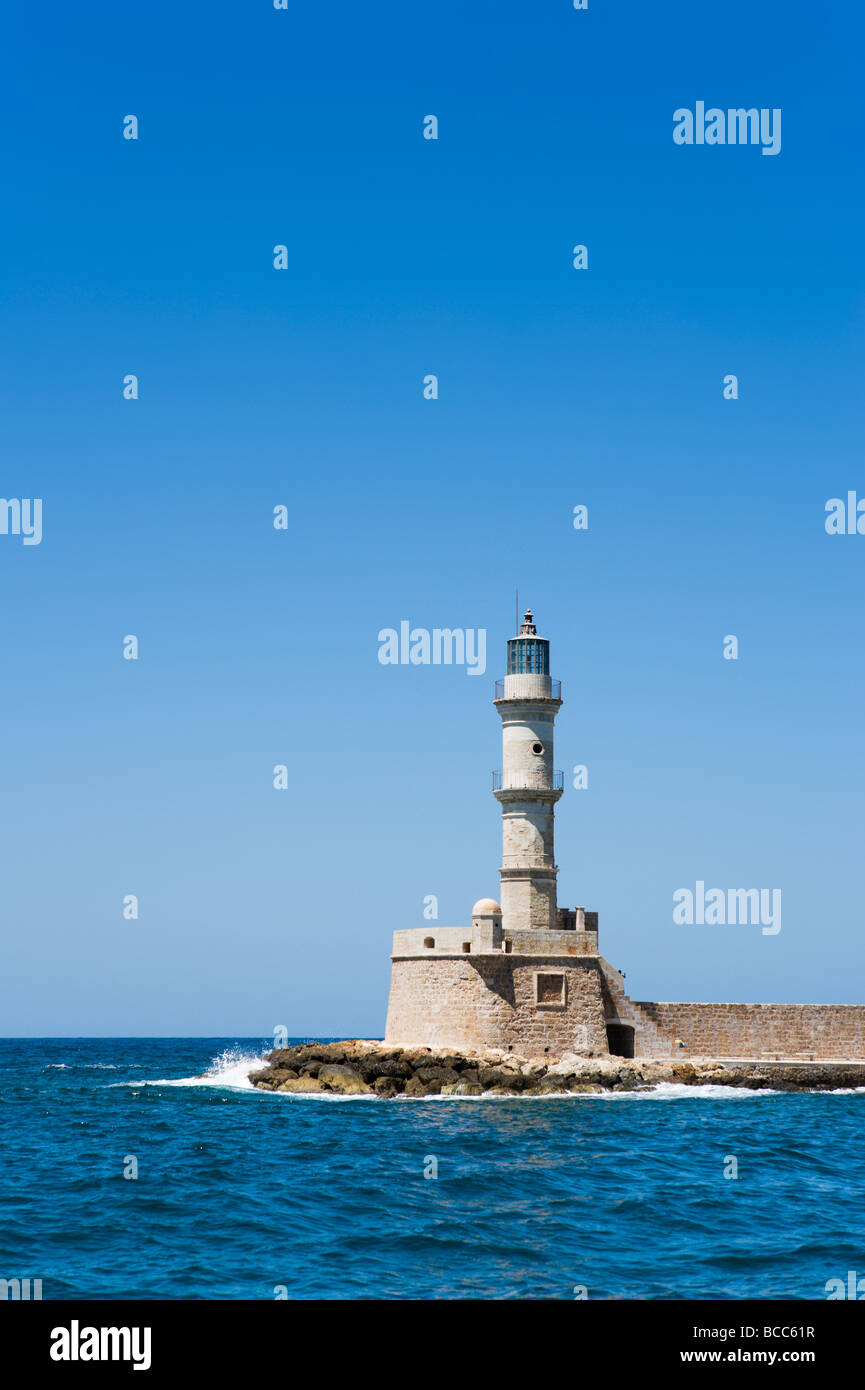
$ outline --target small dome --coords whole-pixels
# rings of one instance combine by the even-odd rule
[[[481,915],[501,914],[502,910],[500,904],[490,898],[482,898],[475,903],[472,909],[472,916]]]

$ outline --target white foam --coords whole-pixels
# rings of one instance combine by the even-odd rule
[[[559,1091],[536,1095],[522,1093],[469,1095],[435,1094],[424,1096],[397,1095],[392,1099],[411,1104],[418,1102],[444,1103],[453,1102],[491,1103],[519,1101],[524,1102],[557,1102],[570,1100],[589,1101],[675,1100],[692,1098],[725,1099],[739,1099],[782,1094],[768,1089],[754,1089],[716,1085],[687,1085],[675,1083],[659,1083],[647,1089],[628,1091],[601,1090],[596,1092]],[[375,1095],[314,1092],[271,1092],[279,1097],[308,1101],[344,1102],[378,1100]]]
[[[76,1063],[71,1064],[72,1068],[85,1070],[94,1069],[115,1070],[120,1068],[119,1064],[112,1064],[99,1062],[91,1063]],[[69,1064],[61,1063],[59,1064],[47,1064],[47,1069],[70,1069]]]
[[[267,1065],[265,1057],[244,1052],[238,1048],[231,1048],[224,1051],[212,1060],[206,1072],[202,1075],[179,1078],[144,1079],[121,1083],[128,1086],[140,1086],[218,1088],[247,1091],[253,1094],[256,1090],[248,1078],[250,1073]]]
[[[616,1091],[605,1089],[591,1092],[573,1091],[559,1091],[536,1095],[518,1093],[493,1095],[488,1093],[475,1096],[463,1096],[450,1094],[413,1097],[399,1096],[395,1098],[413,1102],[414,1100],[443,1102],[456,1101],[506,1102],[515,1100],[539,1102],[572,1100],[587,1101],[622,1101],[673,1100],[694,1098],[721,1099],[735,1099],[782,1094],[774,1090],[716,1085],[686,1085],[678,1083],[658,1083],[645,1089]]]
[[[782,1093],[770,1088],[752,1088],[737,1086],[710,1084],[689,1085],[680,1083],[661,1082],[656,1084],[651,1091],[637,1093],[639,1096],[664,1100],[687,1099],[695,1096],[713,1099],[735,1099],[777,1095]],[[628,1093],[611,1093],[620,1097]]]

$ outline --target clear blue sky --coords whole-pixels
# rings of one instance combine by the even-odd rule
[[[565,692],[555,763],[589,766],[589,790],[567,792],[557,811],[560,902],[599,909],[602,947],[636,998],[863,1001],[863,538],[825,535],[825,500],[865,486],[862,458],[863,278],[861,15],[856,6],[735,0],[719,8],[595,0],[580,13],[567,0],[352,4],[97,2],[16,7],[7,21],[2,117],[4,359],[0,408],[3,496],[44,498],[43,544],[0,535],[3,735],[0,1032],[7,1034],[313,1034],[381,1035],[393,929],[422,926],[423,895],[438,894],[441,925],[465,923],[476,897],[497,894],[501,818],[488,781],[501,756],[492,685],[503,666],[516,586],[535,610]],[[376,633],[407,618],[417,625],[488,629],[488,672],[379,665]],[[702,879],[709,886],[782,888],[783,931],[674,926],[671,894]],[[696,104],[782,108],[782,151],[674,146],[672,112]],[[291,790],[272,790],[274,764],[289,765]],[[124,634],[139,635],[139,661],[121,659]],[[125,374],[140,376],[140,400],[121,399]],[[140,920],[122,920],[126,893],[140,895]],[[740,400],[722,400],[724,374],[738,374]],[[721,659],[725,634],[739,636],[739,662]],[[589,246],[589,271],[571,268],[574,244]],[[571,527],[574,504],[589,505],[589,531]],[[440,400],[422,399],[425,374],[439,375]],[[291,509],[289,533],[271,527],[278,503]],[[272,269],[275,244],[289,246],[290,270]],[[120,134],[128,113],[141,120],[137,143]],[[428,113],[439,116],[439,141],[421,138]]]

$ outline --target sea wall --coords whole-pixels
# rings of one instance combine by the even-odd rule
[[[508,943],[512,950],[476,951],[464,930],[431,928],[429,938],[418,932],[396,933],[385,1041],[399,1046],[462,1050],[503,1049],[529,1056],[616,1056],[654,1059],[698,1057],[748,1059],[865,1060],[865,1005],[677,1002],[635,1001],[626,994],[624,977],[600,956],[565,954],[559,938],[583,952],[588,932],[547,932],[535,953],[530,953],[533,934],[526,932]]]
[[[674,1045],[679,1038],[685,1045],[679,1054],[710,1057],[831,1059],[865,1058],[865,1006],[855,1005],[705,1003],[633,1001],[635,1008],[650,1019]],[[661,1048],[656,1051],[642,1055],[661,1055]]]

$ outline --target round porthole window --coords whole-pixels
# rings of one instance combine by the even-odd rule
[[[532,744],[532,751],[535,755],[539,755],[543,754],[544,750],[543,746],[540,742],[536,742]]]

